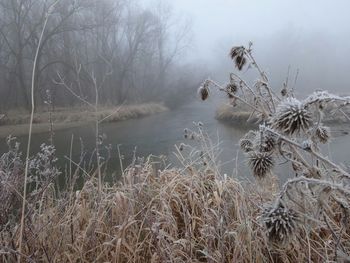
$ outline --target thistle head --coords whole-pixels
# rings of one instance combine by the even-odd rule
[[[263,178],[264,177],[271,171],[274,166],[274,161],[271,155],[271,154],[265,152],[255,151],[251,151],[253,152],[249,152],[248,158],[248,162],[253,172],[253,175],[259,178]]]
[[[242,46],[235,46],[237,47],[232,47],[230,51],[229,56],[230,56],[232,60],[236,57],[239,56],[243,56],[244,54],[244,50],[246,49]]]
[[[238,88],[236,84],[234,83],[231,83],[227,84],[227,85],[225,89],[227,94],[229,98],[233,98],[235,96],[233,96],[238,90]]]
[[[323,126],[319,126],[315,131],[315,137],[319,142],[324,144],[328,142],[331,136],[329,127]]]
[[[204,101],[209,97],[209,82],[207,81],[205,81],[200,87],[198,90],[198,93],[201,99]]]
[[[267,231],[267,235],[270,242],[280,245],[284,245],[289,242],[291,238],[294,234],[296,229],[298,217],[297,213],[291,209],[284,207],[280,202],[276,205],[265,208],[261,216],[261,219],[265,226]]]
[[[242,138],[239,142],[240,147],[242,150],[243,151],[247,153],[253,150],[253,146],[254,146],[252,141],[246,138]]]
[[[243,46],[239,46],[237,47],[233,47],[230,52],[230,54],[229,54],[232,60],[234,60],[236,67],[240,70],[242,70],[243,66],[245,65],[247,60],[246,61],[245,54],[245,49]]]
[[[312,115],[302,103],[298,100],[294,98],[288,98],[281,102],[281,103],[277,108],[275,115],[271,119],[271,124],[273,128],[285,134],[290,135],[297,134],[310,128],[312,124]]]
[[[263,134],[259,133],[256,134],[256,142],[255,144],[259,147],[260,151],[265,152],[271,152],[276,148],[277,142],[276,136],[275,136],[271,133],[266,133],[264,132]]]
[[[242,70],[243,67],[246,63],[246,58],[243,56],[237,56],[235,59],[235,63],[236,67],[240,70]]]

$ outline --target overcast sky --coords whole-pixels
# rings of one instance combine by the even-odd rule
[[[350,34],[350,0],[243,0],[174,0],[169,2],[179,12],[183,13],[192,18],[193,27],[195,50],[200,53],[208,52],[208,49],[214,49],[220,40],[227,39],[237,39],[239,38],[252,40],[268,36],[291,27],[300,32],[319,31],[327,32],[334,35],[345,33]]]
[[[350,71],[350,0],[214,0],[143,0],[147,1],[162,1],[170,3],[176,14],[189,18],[192,22],[192,30],[193,36],[192,47],[186,58],[190,60],[196,60],[211,65],[210,71],[216,76],[222,72],[222,78],[226,77],[228,71],[232,69],[227,56],[229,49],[234,45],[247,45],[248,41],[254,41],[254,51],[266,71],[272,74],[278,86],[285,77],[289,64],[294,71],[300,69],[299,83],[312,89],[324,88],[330,90],[350,90],[348,75]]]

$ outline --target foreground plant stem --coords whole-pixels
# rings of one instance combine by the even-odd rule
[[[29,159],[31,143],[32,133],[32,129],[34,117],[35,105],[34,96],[36,69],[37,71],[38,58],[44,33],[47,25],[48,20],[52,10],[59,1],[58,0],[49,7],[43,27],[41,32],[34,59],[32,75],[31,92],[31,113],[29,127],[29,131],[26,156],[25,172],[24,177],[23,198],[22,203],[21,218],[19,238],[18,261],[20,263],[21,261],[22,249],[23,235],[25,222],[25,211],[26,203],[27,187],[27,183],[29,167]]]

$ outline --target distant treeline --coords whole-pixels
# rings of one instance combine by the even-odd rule
[[[184,96],[184,91],[197,84],[199,77],[195,78],[196,73],[191,66],[179,62],[189,44],[191,29],[188,22],[175,16],[169,6],[165,6],[161,1],[149,8],[141,7],[137,1],[117,0],[60,0],[54,8],[50,8],[56,0],[0,0],[0,111],[12,108],[30,108],[30,91],[33,69],[33,62],[46,17],[50,14],[43,36],[38,55],[38,67],[35,73],[35,97],[37,106],[42,106],[49,101],[54,106],[72,106],[80,103],[84,100],[94,102],[97,88],[99,97],[99,103],[112,105],[144,101],[169,101],[172,96]]]

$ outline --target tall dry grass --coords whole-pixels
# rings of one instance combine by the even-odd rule
[[[149,158],[145,161],[139,161],[125,170],[122,180],[112,185],[103,184],[99,197],[97,177],[93,173],[80,190],[74,192],[70,186],[65,192],[58,191],[53,182],[44,184],[28,197],[23,238],[22,259],[28,262],[330,262],[334,260],[346,262],[346,257],[342,251],[350,251],[349,226],[344,227],[344,219],[341,215],[342,209],[334,200],[323,200],[327,205],[327,211],[332,229],[314,218],[311,222],[309,217],[300,217],[300,225],[288,244],[273,242],[269,239],[267,227],[261,219],[266,204],[273,202],[279,191],[278,183],[273,176],[257,184],[253,183],[244,186],[233,178],[220,175],[215,169],[199,161],[185,168],[157,170],[154,159]],[[19,224],[17,213],[12,213],[7,222],[2,225],[0,233],[0,262],[13,262],[18,258]],[[337,243],[341,244],[341,251],[333,250]],[[304,202],[304,209],[308,207],[309,203]],[[301,193],[294,192],[295,199]],[[16,207],[12,207],[12,212],[16,211]],[[50,165],[44,165],[48,170]]]

